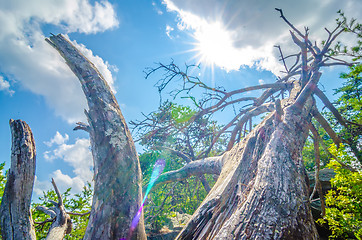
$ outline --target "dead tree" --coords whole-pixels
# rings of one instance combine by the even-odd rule
[[[221,156],[193,162],[179,170],[162,174],[157,184],[177,180],[182,176],[196,175],[202,173],[220,172],[219,178],[192,218],[178,236],[178,239],[319,239],[310,209],[309,188],[302,158],[302,149],[308,135],[313,117],[323,126],[336,144],[342,142],[330,126],[324,122],[317,110],[315,97],[316,95],[335,116],[343,127],[355,123],[346,121],[334,107],[317,85],[321,76],[320,68],[338,65],[352,66],[350,63],[338,57],[339,52],[334,49],[332,45],[340,34],[347,31],[354,33],[360,30],[360,25],[356,28],[354,22],[348,23],[345,18],[338,22],[336,28],[331,31],[326,29],[328,36],[322,47],[309,41],[309,31],[306,27],[303,33],[293,26],[285,17],[281,9],[275,9],[280,13],[280,17],[289,25],[292,41],[301,49],[298,53],[285,56],[278,46],[285,69],[284,76],[278,78],[275,83],[248,87],[228,92],[223,89],[209,87],[197,77],[193,77],[182,71],[173,63],[167,65],[161,64],[157,67],[149,70],[148,75],[160,69],[165,70],[164,78],[160,79],[158,83],[159,89],[164,89],[173,79],[181,79],[184,84],[176,93],[184,92],[189,93],[194,87],[201,87],[207,90],[206,98],[196,104],[201,110],[189,120],[192,121],[206,115],[210,115],[229,106],[238,104],[242,106],[234,118],[219,131],[206,151],[210,150],[223,132],[227,130],[231,132],[227,151]],[[241,139],[247,123],[251,123],[253,118],[264,113],[270,114],[245,137]],[[239,94],[261,89],[265,91],[257,98],[244,97]],[[209,159],[210,164],[198,164]],[[349,55],[344,51],[342,55]]]
[[[34,227],[30,209],[31,199],[33,188],[35,174],[36,158],[36,150],[33,135],[29,126],[23,121],[10,119],[10,125],[12,137],[11,160],[11,166],[7,176],[7,180],[0,208],[0,223],[2,238],[8,240],[18,240],[16,239],[32,240],[36,239]]]
[[[206,146],[211,143],[215,134],[220,128],[215,121],[212,121],[206,117],[203,117],[196,119],[190,123],[186,119],[195,113],[191,108],[187,108],[168,101],[166,101],[160,106],[158,110],[147,115],[143,121],[131,121],[130,124],[133,128],[135,134],[139,136],[137,140],[142,145],[153,151],[161,151],[169,153],[174,156],[179,158],[183,164],[193,165],[199,163],[191,163],[197,160],[209,157],[210,154],[214,155],[219,154],[224,151],[225,148],[224,137],[218,138],[221,140],[214,144],[213,152],[211,154],[211,149],[204,151]],[[203,174],[199,174],[198,177],[207,193],[211,190],[208,182]]]
[[[290,27],[292,40],[300,49],[299,53],[284,57],[280,47],[281,59],[285,67],[285,75],[272,84],[267,84],[240,89],[228,92],[218,88],[210,88],[197,78],[193,78],[181,71],[174,63],[158,67],[166,70],[165,78],[160,80],[160,87],[164,88],[173,78],[180,76],[184,83],[184,88],[180,91],[189,91],[198,86],[208,90],[209,94],[205,101],[199,104],[200,111],[192,116],[190,121],[215,112],[233,104],[248,102],[231,121],[216,133],[210,145],[204,152],[209,152],[225,130],[231,131],[227,151],[219,157],[206,158],[191,162],[182,169],[161,175],[158,183],[179,180],[184,177],[205,173],[219,174],[218,180],[186,226],[179,235],[177,239],[318,239],[318,234],[315,227],[310,208],[310,202],[305,170],[302,159],[302,149],[312,125],[311,121],[313,117],[323,126],[336,144],[342,142],[316,110],[315,94],[329,108],[341,125],[345,127],[354,123],[345,120],[333,106],[318,87],[322,67],[351,64],[337,57],[338,52],[332,50],[332,45],[339,35],[346,31],[354,32],[353,23],[348,24],[344,18],[332,32],[327,29],[328,37],[321,48],[309,40],[307,27],[303,33],[293,26],[284,16],[282,10],[277,9],[281,17]],[[118,239],[123,238],[146,239],[142,214],[139,223],[130,237],[129,231],[132,220],[141,205],[142,195],[140,166],[132,138],[114,95],[102,76],[91,62],[87,59],[61,34],[46,39],[62,56],[71,69],[79,79],[88,102],[89,110],[85,111],[89,125],[80,123],[76,128],[89,131],[94,163],[94,174],[95,186],[91,213],[84,239]],[[36,239],[29,208],[35,170],[35,147],[32,134],[28,126],[22,121],[10,121],[13,137],[11,166],[0,209],[0,222],[4,239]],[[42,209],[55,219],[47,238],[60,238],[70,231],[70,220],[64,209],[60,195],[53,180],[58,197],[58,202],[54,202],[54,209]],[[241,138],[248,122],[251,127],[252,118],[269,111],[268,116],[249,133],[245,138]],[[259,98],[239,97],[242,93],[261,89],[265,90]],[[295,61],[290,67],[286,62],[293,57]],[[314,135],[315,143],[319,141],[318,135]]]
[[[132,138],[117,102],[109,86],[103,77],[92,63],[87,59],[62,35],[48,37],[47,41],[52,46],[61,54],[70,68],[79,79],[83,90],[88,102],[89,110],[84,112],[88,119],[89,126],[79,125],[78,129],[89,131],[94,165],[94,191],[92,207],[88,224],[84,239],[113,239],[128,238],[129,230],[133,219],[141,205],[142,197],[142,192],[141,183],[142,177],[137,153]],[[133,233],[133,239],[146,239],[143,216],[141,216],[140,221]]]
[[[54,180],[53,178],[52,180],[52,184],[53,186],[58,199],[58,202],[57,202],[50,200],[50,201],[53,205],[53,207],[38,206],[37,209],[43,212],[51,217],[51,218],[46,220],[45,222],[52,222],[47,235],[46,240],[61,240],[63,239],[65,235],[70,233],[72,229],[72,224],[70,216],[67,213],[64,207],[62,197],[58,189]]]

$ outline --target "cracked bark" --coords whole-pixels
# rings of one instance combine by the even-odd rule
[[[92,152],[94,163],[94,193],[91,213],[84,239],[113,239],[128,238],[129,229],[133,218],[141,205],[142,198],[141,177],[141,172],[137,153],[130,133],[117,102],[110,88],[105,80],[92,63],[87,59],[66,39],[61,35],[49,37],[46,41],[52,45],[62,56],[70,68],[79,79],[88,103],[89,109],[86,113],[89,125],[89,130]],[[133,234],[132,239],[146,239],[144,224],[142,215],[139,223]]]
[[[36,237],[30,210],[31,198],[33,187],[35,174],[36,152],[33,136],[30,127],[23,121],[10,119],[10,125],[12,137],[11,160],[11,166],[8,173],[7,180],[0,208],[0,223],[2,235],[2,238],[8,240],[16,240],[20,239],[29,240],[35,240]]]
[[[310,114],[314,102],[311,97],[302,96],[300,86],[295,86],[289,99],[282,102],[283,115],[273,112],[260,124],[241,142],[223,155],[224,164],[220,176],[212,189],[201,205],[194,214],[192,218],[176,239],[318,239],[317,231],[315,227],[308,200],[309,192],[306,180],[306,175],[301,152],[309,130]],[[305,94],[311,94],[308,90]]]

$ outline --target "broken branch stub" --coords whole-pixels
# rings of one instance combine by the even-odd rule
[[[65,210],[64,203],[63,205],[63,200],[54,180],[53,178],[52,180],[52,184],[54,188],[57,195],[58,201],[58,202],[53,201],[49,201],[55,206],[50,208],[49,208],[42,206],[38,206],[37,209],[44,212],[44,213],[48,215],[53,219],[53,223],[52,223],[47,235],[46,240],[61,240],[63,239],[65,235],[70,233],[72,229],[72,224],[70,216],[69,216]]]

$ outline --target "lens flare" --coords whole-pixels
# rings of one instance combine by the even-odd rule
[[[129,234],[127,239],[123,238],[119,240],[127,240],[131,239],[133,232],[137,226],[140,219],[145,202],[147,198],[147,197],[156,181],[163,171],[165,166],[165,160],[161,159],[160,159],[158,160],[157,160],[154,166],[153,171],[144,196],[143,200],[139,209],[132,221],[130,228]]]

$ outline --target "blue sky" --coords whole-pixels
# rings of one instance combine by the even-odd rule
[[[55,50],[50,47],[43,39],[51,34],[63,33],[67,35],[100,70],[114,90],[117,99],[127,122],[142,118],[141,112],[148,113],[156,109],[159,103],[157,89],[153,87],[157,79],[157,75],[145,81],[144,68],[155,66],[157,62],[169,63],[172,59],[181,66],[185,64],[201,63],[200,77],[210,85],[220,85],[229,90],[262,83],[273,82],[281,67],[276,58],[277,54],[272,45],[280,44],[287,54],[295,50],[291,42],[286,24],[280,18],[274,7],[283,8],[285,14],[297,27],[310,26],[312,39],[320,42],[326,35],[323,27],[333,28],[338,9],[344,10],[346,15],[361,19],[361,3],[356,0],[303,1],[269,0],[258,1],[180,0],[151,1],[143,0],[96,1],[82,0],[0,0],[0,97],[0,162],[7,162],[6,168],[10,166],[11,137],[8,122],[10,118],[25,120],[30,126],[35,137],[37,152],[37,175],[34,197],[50,187],[50,178],[54,177],[61,190],[71,187],[76,191],[80,190],[85,181],[89,181],[92,177],[88,135],[84,132],[72,130],[76,121],[86,121],[83,113],[86,103],[78,81]],[[338,74],[344,69],[335,68],[326,70],[321,81],[328,95],[332,96],[332,89],[339,86]],[[222,122],[231,116],[223,115],[218,119]],[[348,44],[351,39],[345,39]]]

